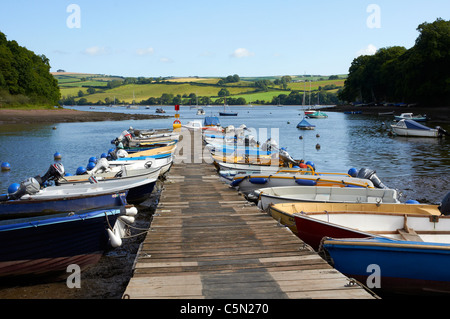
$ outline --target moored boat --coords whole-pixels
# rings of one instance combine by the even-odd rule
[[[374,237],[376,238],[344,239],[327,238],[322,242],[321,252],[331,259],[331,264],[340,272],[347,276],[367,285],[376,293],[382,296],[405,295],[441,295],[450,293],[450,274],[448,270],[450,266],[450,243],[437,243],[397,240],[386,238]],[[374,279],[375,272],[378,277]]]
[[[328,115],[326,113],[319,111],[318,111],[308,114],[307,115],[308,118],[328,118]]]
[[[265,211],[272,205],[282,203],[313,202],[333,203],[401,203],[398,199],[398,194],[396,190],[392,189],[363,188],[359,187],[336,187],[314,186],[290,186],[286,187],[278,187],[262,188],[255,191],[255,195],[258,197],[258,207]]]
[[[399,121],[404,119],[411,120],[418,122],[423,122],[427,121],[427,116],[418,114],[419,115],[415,115],[412,113],[401,113],[401,115],[397,116],[398,115],[394,115],[394,119],[395,121]]]
[[[405,238],[415,238],[418,233],[423,240],[429,242],[428,238],[439,234],[450,238],[450,218],[442,215],[437,205],[400,203],[396,204],[354,203],[283,203],[270,206],[270,213],[275,220],[281,218],[290,229],[301,239],[315,250],[319,248],[321,240],[325,237],[340,238],[359,238],[375,236],[384,236],[396,239]]]
[[[302,121],[298,123],[297,127],[298,129],[307,130],[314,130],[316,126],[312,124],[311,124],[305,119],[302,120]]]
[[[447,134],[447,132],[438,126],[434,129],[423,125],[412,120],[406,120],[402,119],[396,124],[392,124],[391,127],[392,131],[397,135],[401,136],[420,137],[441,137],[445,134]]]
[[[70,214],[51,215],[0,221],[0,240],[3,244],[0,248],[0,276],[2,280],[26,277],[36,278],[40,276],[46,276],[67,273],[68,266],[74,264],[83,269],[98,262],[104,251],[110,246],[115,247],[120,246],[122,240],[120,226],[117,222],[120,216],[128,217],[124,206],[100,210],[75,212]]]

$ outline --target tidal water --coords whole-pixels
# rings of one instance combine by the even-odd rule
[[[449,188],[446,183],[450,178],[450,137],[440,139],[393,137],[389,135],[386,126],[392,122],[393,115],[385,116],[328,112],[328,119],[307,119],[310,123],[316,125],[315,130],[303,131],[296,128],[304,115],[302,106],[230,106],[229,110],[239,113],[237,117],[219,117],[222,126],[232,125],[236,127],[244,124],[256,133],[256,138],[262,142],[269,137],[279,137],[279,146],[284,147],[295,158],[313,162],[318,172],[346,172],[353,167],[358,169],[364,167],[374,169],[381,180],[389,186],[401,190],[405,189],[414,195],[423,195],[423,191],[418,189],[429,183],[427,198],[428,202],[435,202],[443,198]],[[11,166],[10,172],[0,172],[0,193],[6,193],[9,185],[36,175],[43,175],[54,161],[53,156],[55,152],[60,152],[66,172],[74,174],[78,166],[86,166],[91,156],[100,157],[101,153],[106,152],[112,147],[110,142],[131,126],[138,129],[171,129],[175,112],[173,105],[162,107],[170,117],[166,119],[68,123],[29,125],[13,124],[0,126],[0,162],[8,162]],[[206,115],[196,115],[196,109],[183,106],[179,112],[182,124],[192,120],[203,120],[205,116],[218,116],[218,111],[223,111],[223,107],[216,106],[204,108]],[[67,107],[97,112],[148,113],[155,114],[156,107],[152,106],[149,110],[142,106],[137,110],[127,109],[123,107]],[[444,124],[430,121],[425,125],[432,127],[439,125],[450,132],[450,128]]]

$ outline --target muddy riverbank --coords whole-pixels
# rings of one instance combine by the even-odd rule
[[[88,122],[111,121],[136,120],[167,118],[167,116],[163,116],[151,114],[129,114],[125,113],[103,112],[81,111],[78,110],[62,109],[57,108],[53,109],[32,109],[28,110],[18,109],[0,109],[0,123],[8,124],[19,123],[23,124],[26,123],[54,123],[77,122]]]

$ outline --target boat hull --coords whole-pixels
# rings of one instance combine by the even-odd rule
[[[121,192],[107,193],[100,195],[92,195],[68,197],[62,197],[57,199],[39,200],[41,199],[18,200],[8,201],[0,203],[0,220],[28,217],[42,215],[65,213],[76,211],[96,209],[100,209],[110,207],[126,205],[127,203],[127,191]]]
[[[298,202],[326,202],[343,203],[347,202],[370,203],[399,203],[397,191],[393,189],[383,189],[355,187],[336,187],[314,186],[295,186],[291,187],[262,188],[255,191],[255,195],[259,198],[258,207],[266,211],[270,205],[281,203]]]
[[[62,216],[30,220],[22,219],[12,224],[0,223],[0,242],[7,243],[0,246],[0,275],[1,279],[28,276],[34,277],[61,274],[67,271],[67,267],[71,264],[77,264],[82,269],[97,262],[108,247],[109,238],[106,230],[114,225],[119,215],[124,214],[122,209],[110,209],[66,216]]]
[[[373,264],[380,268],[380,280],[375,290],[380,290],[385,293],[406,294],[450,294],[450,274],[448,270],[450,266],[450,245],[443,245],[418,242],[409,242],[376,238],[357,240],[341,240],[329,239],[324,241],[323,246],[332,259],[334,267],[346,276],[353,278],[367,285],[374,280],[368,276],[373,276]]]

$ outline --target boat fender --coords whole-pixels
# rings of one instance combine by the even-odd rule
[[[420,204],[418,201],[414,200],[408,200],[404,203],[409,204]]]
[[[351,168],[350,170],[349,168],[348,175],[350,175],[352,177],[356,177],[358,173],[358,172],[356,168]]]
[[[109,229],[108,227],[107,231],[110,241],[111,246],[115,248],[120,247],[122,244],[122,240],[119,235]]]
[[[135,217],[131,216],[119,216],[118,218],[127,224],[133,224],[135,221]]]
[[[133,206],[134,207],[127,208],[126,211],[126,215],[129,216],[136,216],[138,212],[137,208]]]
[[[249,182],[253,184],[266,184],[268,180],[265,178],[249,178]]]
[[[315,186],[317,185],[317,181],[315,180],[299,179],[295,179],[295,183],[299,184],[297,185],[308,186]]]
[[[442,201],[438,208],[440,210],[441,214],[446,215],[450,215],[450,192],[448,192]]]
[[[233,180],[230,184],[231,187],[233,187],[237,186],[248,177],[246,175],[245,177],[238,179],[233,179]]]

